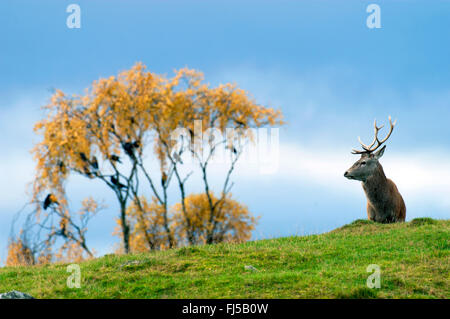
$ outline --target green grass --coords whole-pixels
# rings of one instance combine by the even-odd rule
[[[57,264],[29,267],[12,267],[0,268],[0,292],[17,290],[28,293],[37,298],[446,298],[450,298],[449,256],[450,220],[437,220],[422,218],[406,223],[386,225],[360,220],[325,234],[300,237],[290,237],[249,242],[244,244],[226,244],[190,247],[136,255],[109,255],[80,264],[82,273],[81,289],[69,289],[66,284],[67,276],[66,265]],[[381,269],[381,288],[369,289],[366,285],[367,276],[366,267],[371,264],[378,264]],[[246,264],[254,266],[257,270],[245,269]]]

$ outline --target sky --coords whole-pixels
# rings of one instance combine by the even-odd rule
[[[286,1],[215,0],[104,1],[35,1],[5,0],[0,2],[0,185],[0,261],[5,260],[7,239],[13,216],[29,199],[28,184],[32,181],[35,165],[29,151],[40,138],[33,133],[33,124],[44,116],[41,107],[46,104],[54,87],[69,93],[80,93],[96,79],[117,74],[141,61],[153,72],[172,75],[174,69],[187,67],[203,71],[206,81],[213,86],[231,82],[246,90],[261,104],[281,109],[288,123],[279,129],[279,169],[272,174],[262,174],[254,167],[245,164],[238,166],[233,176],[233,196],[262,218],[253,235],[254,239],[325,232],[360,218],[366,218],[366,201],[360,183],[343,178],[343,173],[358,158],[349,152],[358,145],[357,136],[368,142],[373,134],[372,122],[375,118],[384,124],[390,114],[398,122],[381,161],[387,176],[396,183],[407,204],[407,221],[417,217],[450,218],[450,40],[450,1]],[[107,253],[118,240],[112,236],[117,209],[109,189],[75,176],[67,184],[74,204],[92,193],[109,207],[92,220],[88,241],[100,254]],[[81,29],[68,29],[66,7],[74,2],[81,7]],[[366,7],[372,3],[378,4],[381,10],[381,28],[368,28]],[[199,180],[193,179],[191,190],[199,189]],[[223,175],[219,169],[213,177],[218,182]]]

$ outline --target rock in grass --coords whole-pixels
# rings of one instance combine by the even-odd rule
[[[246,269],[244,270],[248,270],[257,272],[259,270],[255,268],[255,267],[251,265],[247,265],[243,267]]]
[[[0,295],[0,299],[35,299],[30,295],[22,292],[16,291],[10,291],[12,292],[8,292],[1,294]]]

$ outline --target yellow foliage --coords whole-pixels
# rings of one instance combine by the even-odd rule
[[[127,216],[130,223],[131,232],[130,235],[130,248],[132,252],[141,252],[158,249],[164,249],[168,248],[168,240],[164,226],[164,209],[155,199],[150,203],[142,196],[139,203],[135,202],[130,205],[127,210]]]
[[[257,222],[257,218],[253,217],[246,207],[228,196],[219,203],[213,213],[213,217],[211,217],[211,211],[208,199],[205,193],[200,194],[193,194],[187,197],[185,201],[187,218],[189,218],[191,230],[194,235],[194,240],[196,244],[202,244],[206,243],[208,231],[212,234],[214,243],[223,242],[245,242],[251,238],[251,233]],[[181,204],[177,204],[173,206],[174,214],[174,219],[178,237],[186,242],[188,235],[187,231],[189,227],[186,221],[186,217],[183,212]],[[219,200],[211,193],[212,202],[215,203]]]
[[[193,194],[185,198],[187,217],[183,212],[181,202],[171,206],[171,215],[169,220],[170,230],[176,239],[176,244],[181,245],[190,244],[188,237],[190,232],[194,235],[193,244],[206,244],[208,230],[213,233],[213,243],[226,242],[245,242],[251,238],[251,233],[257,222],[257,218],[253,217],[246,207],[229,197],[223,200],[217,207],[212,219],[208,200],[206,194]],[[158,204],[155,199],[149,204],[145,198],[140,198],[142,210],[135,202],[127,209],[129,222],[131,227],[130,238],[130,245],[131,251],[137,253],[157,249],[165,249],[169,247],[164,225],[164,211],[162,206]],[[114,235],[121,236],[121,227],[117,227]],[[216,197],[212,195],[213,202],[219,201]],[[116,222],[120,225],[120,220]]]
[[[201,119],[203,131],[213,127],[224,133],[227,127],[239,127],[244,128],[283,124],[280,112],[257,104],[249,98],[246,92],[234,85],[228,84],[213,88],[201,83],[203,75],[195,70],[183,69],[177,71],[174,77],[168,79],[145,70],[145,66],[139,63],[131,69],[106,79],[95,81],[85,95],[68,96],[58,89],[54,94],[49,104],[44,107],[49,116],[35,125],[35,131],[43,136],[43,140],[32,149],[37,163],[37,174],[34,185],[34,193],[37,197],[46,189],[52,189],[60,203],[65,204],[63,182],[67,178],[70,171],[86,172],[86,164],[79,155],[83,152],[89,160],[95,155],[107,161],[114,154],[120,155],[121,151],[120,142],[128,140],[143,142],[144,135],[157,128],[159,135],[156,145],[157,149],[161,147],[161,142],[170,142],[170,133],[178,127],[194,129],[194,120]],[[157,151],[157,155],[163,157],[162,153]]]
[[[8,252],[6,263],[6,266],[27,266],[35,264],[35,259],[32,251],[27,245],[26,246],[20,238],[16,240],[10,240],[7,250]]]

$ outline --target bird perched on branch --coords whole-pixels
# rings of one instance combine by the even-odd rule
[[[122,146],[126,154],[131,157],[134,158],[134,144],[130,142],[126,142],[125,144],[124,142]]]
[[[132,158],[134,158],[135,157],[134,150],[140,147],[140,143],[139,141],[136,141],[132,142],[126,142],[122,144],[122,146],[126,154]]]
[[[132,156],[134,155],[133,151],[133,147],[134,148],[132,143],[128,142],[127,142],[123,144],[123,148],[125,151],[127,155]]]
[[[81,159],[83,160],[81,161],[88,162],[89,162],[87,156],[86,157],[85,153],[81,152],[79,154]]]
[[[194,134],[193,130],[189,128],[188,130],[191,138],[191,141],[195,140],[194,139]]]
[[[100,169],[99,168],[98,161],[95,155],[92,159],[91,164],[92,167],[96,170]]]
[[[239,125],[239,126],[244,127],[245,125],[246,124],[241,121],[237,120],[234,121]]]
[[[46,197],[44,201],[43,206],[44,210],[45,210],[53,204],[53,203],[58,204],[59,204],[56,200],[53,194],[49,193]]]
[[[114,154],[110,156],[110,159],[115,162],[122,163],[119,156],[116,155]]]
[[[110,181],[111,179],[111,183],[121,189],[121,188],[125,188],[126,186],[124,184],[120,183],[119,179],[117,177],[113,176],[111,176]]]
[[[232,145],[230,145],[229,148],[234,154],[237,154],[238,152],[236,148]]]

